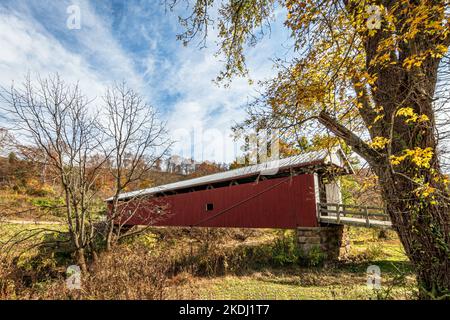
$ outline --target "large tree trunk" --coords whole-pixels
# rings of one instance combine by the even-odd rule
[[[434,136],[434,130],[429,128],[418,131],[415,126],[410,127],[401,122],[394,123],[393,132],[397,139],[392,145],[392,154],[401,154],[406,149],[431,147],[434,153],[433,157],[430,162],[430,168],[419,168],[409,161],[403,161],[400,165],[393,167],[388,154],[373,150],[357,136],[324,111],[319,115],[319,121],[334,133],[345,140],[359,154],[366,159],[378,177],[384,199],[394,228],[397,232],[416,273],[421,299],[450,298],[450,248],[449,209],[450,199],[448,188],[444,183],[435,180],[441,175]],[[427,197],[419,190],[420,184],[415,179],[420,176],[422,185],[428,183],[430,187],[434,188],[433,197]],[[420,107],[424,110],[424,105],[431,108],[431,104],[425,104]],[[420,138],[416,138],[420,131]]]
[[[436,136],[436,129],[433,102],[435,91],[439,59],[428,57],[420,67],[410,69],[389,67],[378,68],[370,71],[380,73],[373,96],[376,105],[384,107],[385,127],[372,128],[371,135],[385,137],[391,140],[389,145],[372,167],[379,179],[386,205],[394,227],[398,233],[406,252],[416,271],[421,298],[450,298],[450,268],[449,209],[450,199],[447,185],[441,181],[442,175],[440,167]],[[418,35],[412,44],[401,44],[400,63],[406,58],[433,48],[436,44],[431,43],[426,37]],[[428,165],[418,165],[410,157],[393,166],[390,157],[404,155],[406,150],[422,150],[429,149],[433,153]],[[412,108],[417,115],[424,115],[430,120],[421,122],[415,121],[407,123],[405,117],[397,116],[397,110],[406,107]],[[431,191],[424,191],[424,187]]]
[[[388,11],[395,13],[397,19],[396,26],[396,35],[388,28],[383,28],[371,35],[362,34],[366,59],[364,71],[376,79],[374,83],[361,85],[359,79],[355,79],[355,89],[360,106],[359,113],[372,139],[380,136],[389,142],[384,148],[374,149],[353,132],[349,130],[336,119],[323,111],[319,116],[319,121],[348,144],[367,161],[378,177],[386,205],[394,227],[416,272],[421,298],[450,298],[450,271],[449,267],[450,255],[449,215],[450,195],[440,169],[436,135],[435,112],[433,104],[435,97],[438,70],[441,59],[436,55],[429,54],[439,45],[447,47],[450,43],[450,37],[433,37],[423,29],[414,34],[409,33],[414,15],[413,11],[420,2],[410,2],[393,9],[394,1],[384,2]],[[427,159],[426,164],[416,162],[411,155],[393,164],[392,157],[401,157],[410,152],[428,150],[432,153],[431,159]],[[379,62],[380,46],[387,39],[397,46],[386,51],[389,55],[390,63]],[[415,115],[424,117],[424,121],[409,120],[397,112],[402,108],[411,108]],[[421,63],[407,67],[406,60],[421,56]],[[444,7],[435,15],[435,19],[441,22]],[[349,13],[353,12],[352,2],[346,2]],[[401,37],[403,33],[408,34],[408,41],[404,41]],[[400,39],[395,43],[397,35]]]
[[[446,201],[438,199],[435,204],[417,194],[417,186],[406,177],[391,174],[382,167],[377,167],[375,171],[379,177],[388,212],[394,227],[415,270],[419,287],[420,298],[425,299],[449,298],[450,281],[449,220],[449,208]],[[446,189],[435,191],[447,194]]]

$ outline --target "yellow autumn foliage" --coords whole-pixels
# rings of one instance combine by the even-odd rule
[[[385,148],[386,146],[390,141],[390,139],[383,137],[374,137],[376,138],[372,139],[372,142],[368,144],[372,147],[372,148],[380,150]]]
[[[405,123],[407,123],[414,122],[412,123],[429,121],[430,120],[428,116],[424,114],[420,115],[415,112],[412,108],[408,107],[403,107],[405,108],[400,108],[396,113],[397,116],[402,116],[406,118]]]
[[[417,147],[413,149],[408,149],[404,150],[404,154],[399,156],[393,155],[390,157],[391,165],[397,165],[401,164],[404,160],[408,159],[418,167],[421,168],[430,168],[430,162],[434,154],[432,148],[426,148],[424,149]]]

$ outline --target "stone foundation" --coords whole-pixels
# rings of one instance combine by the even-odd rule
[[[324,255],[324,259],[327,261],[337,260],[339,256],[339,253],[342,242],[343,226],[337,225],[336,226],[318,227],[301,227],[297,228],[297,236],[299,248],[302,254],[306,256],[313,250],[319,249]]]

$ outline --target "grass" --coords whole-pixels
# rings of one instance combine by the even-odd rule
[[[56,221],[60,220],[61,216],[60,210],[54,209],[62,204],[62,200],[53,196],[31,195],[9,189],[2,189],[0,192],[0,217],[8,220],[35,220],[35,219],[43,221]]]
[[[392,283],[394,278],[392,275],[384,275],[382,279],[382,289],[378,291],[368,288],[366,284],[367,279],[365,273],[342,270],[332,270],[320,269],[314,272],[300,268],[296,270],[282,270],[282,274],[269,271],[255,273],[240,277],[232,275],[222,277],[194,279],[192,286],[198,289],[198,299],[243,299],[306,300],[351,299],[376,299],[381,297],[385,299],[410,299],[413,294],[414,279],[411,275],[405,284],[396,285]]]
[[[39,243],[52,242],[56,240],[61,240],[61,238],[67,230],[67,226],[63,225],[53,225],[55,224],[48,225],[42,224],[38,225],[30,224],[22,224],[0,223],[0,254],[4,257],[21,257],[16,263],[19,264],[26,264],[29,258],[35,257],[39,252]]]
[[[51,233],[52,231],[63,232],[68,228],[64,225],[50,224],[22,224],[4,223],[0,223],[0,242],[8,241],[14,236],[20,233],[24,233],[25,234],[31,232],[40,230],[44,230],[42,237],[44,237],[47,232]]]
[[[28,194],[8,188],[0,189],[0,218],[7,221],[12,220],[41,221],[64,222],[66,218],[64,208],[64,200],[54,192],[50,194]],[[95,197],[93,205],[94,210],[91,213],[91,218],[96,221],[104,215],[106,208],[104,201]]]
[[[341,299],[414,299],[415,281],[410,264],[399,241],[393,232],[388,232],[388,240],[379,240],[377,231],[363,228],[350,228],[347,232],[350,237],[350,252],[339,263],[320,268],[306,268],[294,265],[288,267],[270,268],[264,268],[260,270],[249,270],[243,275],[239,276],[231,274],[219,277],[194,277],[188,282],[189,291],[194,293],[186,298],[205,299],[277,299],[288,300],[295,299],[306,300]],[[367,287],[367,277],[366,270],[369,265],[376,265],[381,268],[381,290],[374,290]]]
[[[267,264],[256,264],[241,270],[230,269],[222,275],[197,276],[186,270],[175,275],[170,279],[166,297],[177,299],[300,299],[408,299],[413,298],[415,282],[409,262],[396,235],[389,231],[387,239],[379,239],[377,230],[352,227],[345,231],[350,241],[350,250],[343,252],[341,261],[321,267],[307,268],[294,264],[279,266]],[[189,252],[189,245],[193,240],[200,241],[207,235],[206,230],[196,230],[197,234],[190,234],[183,230],[165,228],[153,230],[150,234],[142,235],[134,239],[134,244],[139,244],[156,251],[161,244],[169,252],[176,250]],[[212,251],[227,250],[227,254],[238,254],[238,247],[247,246],[266,246],[274,241],[281,232],[272,230],[240,231],[232,232],[228,230],[223,234],[218,232]],[[64,225],[34,225],[0,224],[0,242],[6,240],[19,232],[27,233],[45,229],[41,236],[51,236],[52,230],[65,232]],[[382,279],[382,289],[377,291],[368,288],[366,270],[369,265],[380,266]],[[130,247],[133,242],[123,244]],[[68,265],[74,261],[66,261]]]
[[[371,293],[365,285],[353,286],[349,292],[348,285],[332,285],[326,286],[318,284],[316,285],[302,285],[297,277],[290,277],[288,282],[283,283],[279,277],[272,278],[258,275],[254,276],[242,277],[229,276],[208,281],[200,281],[200,287],[203,287],[200,292],[200,299],[241,299],[256,300],[260,299],[281,300],[301,300],[310,299],[314,300],[335,299],[339,297],[342,299],[355,299],[368,298]]]

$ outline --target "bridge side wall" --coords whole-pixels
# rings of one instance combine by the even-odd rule
[[[126,205],[130,212],[137,212],[132,218],[126,217],[126,225],[183,226],[257,228],[275,228],[294,229],[298,227],[318,227],[317,210],[314,179],[314,174],[302,174],[298,176],[277,178],[243,184],[165,196],[142,201],[132,200]],[[156,220],[152,208],[158,206],[164,207],[166,215]],[[156,206],[155,201],[159,201]]]
[[[308,257],[317,252],[321,253],[324,255],[323,259],[327,261],[338,260],[340,248],[342,244],[343,229],[343,225],[336,225],[334,226],[312,227],[301,227],[297,228],[297,237],[299,249],[303,256]]]

